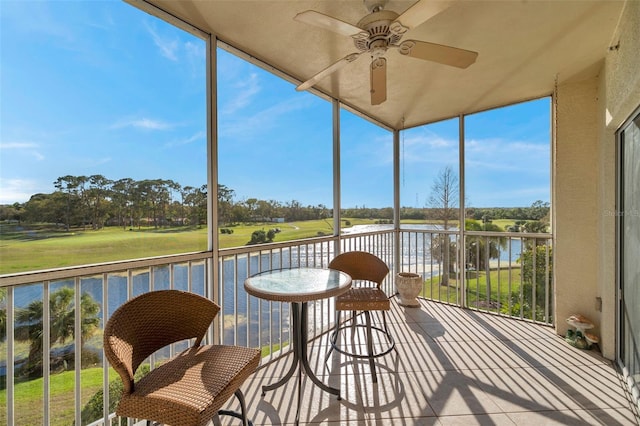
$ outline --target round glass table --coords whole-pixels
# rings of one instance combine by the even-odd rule
[[[307,302],[333,297],[346,292],[351,286],[351,277],[347,274],[336,270],[315,268],[296,268],[265,271],[245,279],[244,287],[247,293],[265,300],[291,303],[292,317],[292,331],[293,361],[289,370],[279,381],[262,387],[262,397],[268,391],[278,388],[287,382],[298,368],[298,395],[296,419],[298,425],[302,396],[302,374],[303,370],[312,382],[326,392],[336,395],[340,401],[340,389],[331,387],[320,381],[309,366],[307,351],[308,331]]]

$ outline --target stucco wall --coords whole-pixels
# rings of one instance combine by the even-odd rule
[[[603,356],[615,360],[617,302],[616,301],[616,242],[615,233],[616,205],[615,182],[617,171],[615,155],[615,133],[640,104],[640,1],[627,1],[618,28],[612,38],[612,48],[607,55],[601,79],[602,85],[599,108],[600,126],[600,180],[599,201],[600,205],[599,240],[599,293],[604,297],[601,318]]]
[[[563,335],[566,331],[565,317],[577,311],[592,319],[598,327],[594,330],[601,338],[600,346],[604,357],[615,359],[616,331],[616,244],[615,233],[616,189],[615,132],[640,104],[640,1],[627,1],[619,25],[611,40],[612,48],[607,54],[599,76],[590,79],[558,85],[556,102],[556,143],[554,147],[554,205],[556,312],[557,332]],[[596,297],[602,298],[602,311],[596,309]]]
[[[633,112],[640,104],[640,1],[631,0],[626,2],[620,22],[611,42],[613,48],[607,53],[605,67],[606,98],[605,103],[606,107],[604,124],[608,130],[615,131]]]
[[[600,77],[598,112],[600,130],[599,161],[598,202],[599,206],[598,241],[599,259],[597,296],[601,298],[602,302],[600,317],[600,347],[604,356],[610,359],[615,359],[616,331],[616,317],[617,313],[616,298],[616,225],[615,211],[616,195],[616,160],[615,129],[607,129],[604,124],[607,116],[606,106],[607,90],[605,71]]]
[[[565,319],[572,314],[581,313],[599,325],[599,314],[595,308],[595,299],[598,292],[598,269],[597,228],[599,212],[598,207],[598,148],[599,140],[598,111],[598,76],[587,80],[563,84],[558,87],[556,97],[556,142],[554,146],[554,231],[555,235],[554,250],[554,260],[556,295],[556,321],[558,334],[565,334],[567,327]],[[596,328],[595,332],[599,334],[600,330]]]

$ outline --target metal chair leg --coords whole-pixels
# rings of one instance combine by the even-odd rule
[[[212,419],[212,422],[213,426],[222,426],[222,424],[220,418],[219,413],[215,413]]]
[[[325,357],[325,366],[334,348],[339,353],[359,359],[368,359],[373,383],[377,383],[377,375],[375,363],[375,358],[383,356],[395,349],[395,342],[388,328],[385,312],[381,312],[383,319],[383,326],[372,325],[371,313],[365,310],[361,312],[365,318],[364,324],[357,322],[357,312],[352,312],[351,324],[340,325],[340,311],[336,311],[337,316],[335,329],[329,339],[330,347]],[[346,328],[351,328],[352,338],[354,344],[358,326],[359,327],[365,328],[366,338],[366,354],[358,353],[354,350],[350,351],[345,348],[342,348],[337,344],[338,334]],[[388,347],[381,349],[379,353],[374,352],[373,330],[387,335]]]
[[[371,319],[369,311],[364,311],[366,323],[367,343],[367,352],[372,378],[373,383],[377,383],[377,374],[376,374],[374,358],[375,358],[373,351],[373,341],[371,323]]]
[[[325,357],[325,367],[327,363],[334,348],[336,344],[340,327],[340,323],[341,311],[336,311],[335,327],[333,332],[329,336],[329,349]]]
[[[394,341],[389,332],[386,319],[386,312],[384,311],[382,311],[382,315],[384,328],[387,339],[393,349],[395,350],[395,345]]]
[[[234,393],[240,404],[241,408],[241,414],[234,411],[226,410],[219,410],[216,415],[228,415],[242,420],[243,426],[253,426],[253,422],[248,419],[247,412],[246,404],[243,393],[239,388]]]

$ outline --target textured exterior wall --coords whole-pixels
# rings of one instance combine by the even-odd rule
[[[615,226],[616,222],[616,188],[615,184],[617,169],[615,156],[616,148],[615,132],[621,125],[640,105],[640,1],[627,1],[618,28],[612,39],[612,43],[615,47],[607,54],[603,75],[601,79],[603,87],[599,112],[601,131],[600,138],[600,181],[599,200],[601,213],[598,231],[599,255],[599,293],[603,300],[601,319],[601,345],[603,353],[607,358],[614,359],[616,354],[616,317],[617,313],[616,252]]]
[[[607,114],[606,108],[607,90],[605,79],[605,73],[603,72],[600,79],[598,114],[600,118],[600,139],[598,156],[599,160],[599,174],[598,197],[599,210],[598,237],[599,261],[597,295],[602,301],[602,309],[599,320],[600,324],[600,346],[604,356],[610,359],[615,359],[617,303],[616,278],[616,220],[615,216],[616,192],[616,162],[615,129],[607,129],[605,125]]]
[[[605,127],[610,130],[617,130],[640,104],[640,1],[632,0],[626,3],[618,28],[612,39],[612,44],[616,47],[607,54],[605,68],[606,96]]]
[[[582,313],[597,323],[595,331],[601,338],[600,346],[604,357],[615,359],[617,301],[616,284],[616,249],[615,226],[616,189],[615,132],[640,104],[640,1],[627,1],[616,32],[612,37],[613,49],[608,52],[599,76],[587,80],[563,84],[558,87],[556,101],[556,143],[554,147],[554,205],[556,312],[556,320],[558,334],[565,334],[567,327],[565,320],[571,313]],[[596,308],[596,297],[602,298],[602,311]]]
[[[597,294],[598,258],[597,238],[598,208],[598,148],[599,138],[598,113],[598,77],[559,86],[556,95],[556,114],[557,124],[554,151],[554,230],[555,234],[554,251],[554,261],[556,296],[556,321],[558,333],[564,335],[567,329],[566,318],[575,313],[581,313],[599,324],[599,314],[595,309],[595,298]]]

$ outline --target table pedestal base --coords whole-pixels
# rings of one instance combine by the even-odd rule
[[[340,389],[331,387],[323,383],[315,374],[309,365],[307,349],[308,329],[308,319],[307,314],[308,308],[306,302],[301,303],[293,302],[291,303],[293,322],[292,326],[293,360],[291,366],[287,373],[278,381],[272,384],[262,386],[262,396],[265,396],[266,392],[277,388],[285,384],[293,375],[297,368],[298,372],[297,382],[298,392],[296,418],[295,423],[299,424],[299,419],[302,394],[302,374],[303,370],[313,383],[324,391],[337,396],[337,400],[341,400]]]

